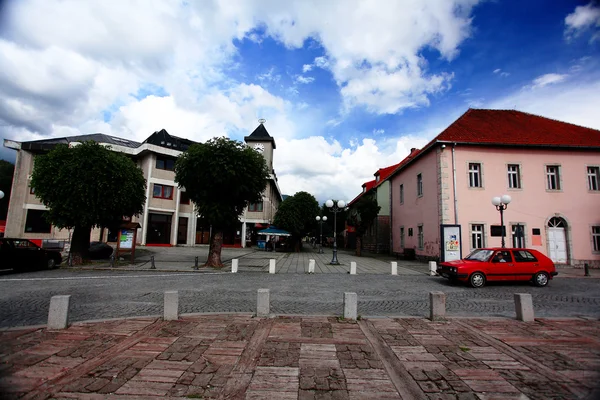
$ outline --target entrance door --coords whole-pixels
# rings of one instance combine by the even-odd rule
[[[565,227],[549,227],[548,229],[549,251],[549,255],[554,263],[567,263],[566,240]]]
[[[171,231],[172,215],[158,214],[150,213],[149,215],[147,233],[147,238],[146,240],[147,244],[170,244]]]
[[[178,232],[177,240],[177,244],[187,244],[188,217],[179,217]]]

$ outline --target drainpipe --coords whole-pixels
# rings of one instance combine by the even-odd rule
[[[453,185],[454,207],[454,223],[458,225],[458,208],[457,191],[456,186],[457,188],[456,175],[455,149],[456,143],[454,143],[452,149],[452,157],[453,179]]]

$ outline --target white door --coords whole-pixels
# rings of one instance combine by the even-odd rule
[[[558,263],[567,263],[566,239],[565,228],[561,227],[548,227],[549,251],[549,255],[553,262]]]

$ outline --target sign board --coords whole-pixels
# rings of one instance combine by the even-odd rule
[[[119,245],[120,249],[132,249],[134,240],[134,230],[132,229],[125,229],[121,228],[120,230],[119,239],[120,244]]]
[[[505,226],[495,225],[491,225],[490,228],[490,233],[492,237],[499,237],[503,236],[506,237],[506,228]]]
[[[441,225],[441,252],[440,257],[442,262],[447,261],[459,260],[462,258],[461,245],[461,229],[460,225]]]

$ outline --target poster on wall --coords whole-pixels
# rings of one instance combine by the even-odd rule
[[[462,258],[461,245],[461,232],[460,225],[441,225],[441,258],[440,256],[442,262],[447,261],[459,260]]]

